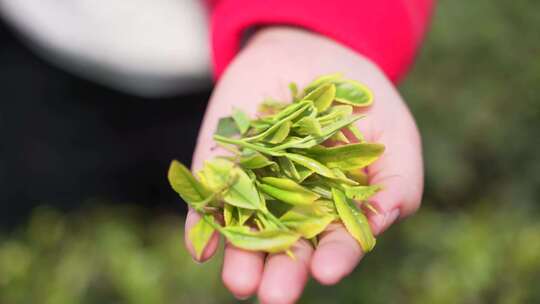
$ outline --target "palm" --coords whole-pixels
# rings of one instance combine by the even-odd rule
[[[367,140],[384,144],[387,150],[380,159],[367,169],[370,183],[382,185],[384,189],[370,200],[380,214],[370,216],[370,223],[375,234],[381,233],[398,218],[411,214],[419,205],[423,185],[421,149],[420,139],[413,119],[393,86],[373,64],[344,48],[330,41],[312,34],[290,29],[269,29],[259,34],[236,59],[219,82],[210,101],[200,133],[193,161],[194,170],[200,168],[203,161],[223,152],[215,149],[212,137],[217,121],[236,107],[244,109],[248,113],[254,114],[258,103],[269,96],[279,100],[290,100],[290,94],[286,88],[288,83],[294,79],[301,87],[317,76],[338,71],[365,84],[374,91],[375,104],[365,111],[368,117],[357,123]],[[297,258],[293,260],[283,253],[266,256],[260,252],[248,252],[226,244],[222,275],[225,284],[235,296],[242,298],[257,293],[263,303],[290,303],[298,299],[310,274],[322,284],[334,284],[353,270],[360,260],[363,254],[357,243],[340,224],[333,224],[322,234],[317,248],[313,248],[307,241],[300,241],[292,249]],[[203,260],[207,259],[216,251],[218,240],[217,234],[204,251]],[[190,212],[186,221],[186,232],[199,218],[196,213]],[[191,245],[187,242],[192,253]]]

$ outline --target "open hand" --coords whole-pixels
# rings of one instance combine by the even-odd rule
[[[217,149],[212,137],[219,119],[230,114],[233,107],[241,108],[250,115],[254,115],[258,104],[267,97],[285,101],[292,99],[286,85],[293,81],[302,87],[318,76],[338,72],[343,73],[346,77],[363,83],[374,92],[374,105],[362,111],[368,115],[356,124],[368,141],[384,144],[387,148],[381,158],[367,168],[370,184],[382,185],[384,189],[369,200],[379,213],[368,213],[371,228],[377,236],[398,219],[411,215],[420,205],[423,188],[423,168],[420,137],[414,121],[407,107],[393,85],[376,65],[345,47],[329,39],[303,30],[283,27],[260,30],[233,61],[218,83],[211,98],[200,132],[193,160],[193,169],[200,169],[204,160],[225,152]],[[226,243],[222,273],[224,284],[237,298],[245,298],[257,293],[262,303],[293,303],[298,300],[310,275],[324,285],[336,284],[356,267],[363,255],[361,248],[341,224],[333,224],[321,235],[317,249],[304,239],[291,248],[297,258],[293,260],[285,254],[270,254],[246,251]],[[217,233],[205,249],[202,257],[203,261],[209,259],[217,249],[218,239]],[[189,230],[199,219],[198,214],[190,209],[186,222],[186,237]],[[192,245],[186,238],[187,247],[194,256]]]

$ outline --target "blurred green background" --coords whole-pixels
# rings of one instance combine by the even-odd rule
[[[416,216],[394,227],[379,240],[376,250],[367,256],[353,274],[335,287],[323,287],[311,281],[300,303],[540,303],[540,207],[540,34],[540,1],[440,0],[429,36],[413,70],[401,88],[416,118],[423,135],[426,166],[426,191],[423,206]],[[220,258],[203,265],[194,264],[182,245],[183,218],[178,214],[151,216],[138,207],[112,207],[107,202],[97,201],[86,204],[92,206],[67,213],[44,207],[36,209],[28,221],[13,231],[0,233],[0,303],[236,303],[219,281]]]

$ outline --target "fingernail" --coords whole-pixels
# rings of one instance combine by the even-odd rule
[[[400,210],[397,208],[388,212],[382,213],[380,213],[374,216],[371,221],[374,224],[375,234],[379,234],[385,230],[398,218],[400,214]]]

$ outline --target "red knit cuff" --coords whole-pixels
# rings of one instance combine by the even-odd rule
[[[409,66],[420,43],[430,15],[432,4],[431,0],[380,0],[376,1],[360,0],[338,0],[334,1],[312,0],[296,0],[292,1],[276,0],[222,0],[215,3],[212,13],[212,46],[215,76],[218,78],[239,50],[241,38],[245,30],[257,25],[290,25],[302,27],[329,37],[347,46],[369,58],[380,66],[390,79],[397,81],[403,76]]]

